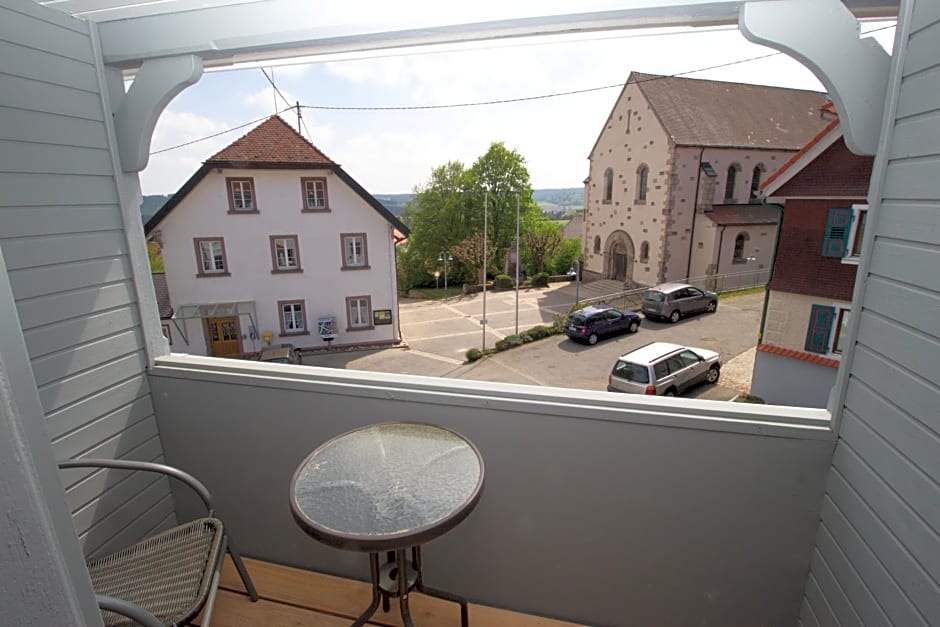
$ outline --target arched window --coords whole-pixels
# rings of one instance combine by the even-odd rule
[[[757,198],[759,194],[759,188],[765,168],[763,164],[758,164],[753,169],[750,192],[751,194],[751,198]]]
[[[640,262],[647,263],[649,260],[649,243],[645,241],[641,243],[640,252]]]
[[[641,165],[637,172],[637,201],[645,202],[647,197],[648,181],[648,176],[649,170],[647,166]]]
[[[614,174],[612,169],[608,168],[605,172],[604,179],[604,188],[603,203],[610,203],[612,200],[613,182]]]
[[[727,169],[727,174],[724,198],[726,202],[732,201],[735,197],[735,187],[737,175],[740,168],[737,164],[733,164]]]
[[[594,253],[600,253],[601,251],[601,240],[600,236],[595,236],[594,241]]]
[[[735,241],[733,259],[733,263],[745,263],[744,250],[746,242],[749,240],[749,236],[746,232],[742,232],[737,235]]]

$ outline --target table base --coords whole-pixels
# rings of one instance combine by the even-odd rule
[[[468,602],[462,597],[446,592],[427,587],[423,583],[420,546],[411,547],[412,561],[408,562],[406,554],[407,548],[387,552],[387,563],[380,567],[378,552],[369,553],[373,597],[370,606],[357,618],[351,627],[362,627],[374,615],[380,604],[384,612],[390,611],[390,598],[398,597],[404,627],[414,627],[409,608],[409,593],[414,590],[423,594],[457,603],[460,607],[461,617],[461,627],[468,627]],[[400,568],[403,563],[406,568]]]

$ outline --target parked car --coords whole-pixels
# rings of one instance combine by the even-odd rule
[[[293,344],[284,344],[280,346],[268,348],[262,351],[259,359],[266,362],[292,364],[301,364],[300,351]]]
[[[665,283],[649,289],[644,294],[641,309],[646,317],[667,319],[673,323],[677,322],[683,317],[696,312],[715,312],[719,303],[717,293],[706,291],[690,285],[681,283]]]
[[[608,379],[607,391],[652,395],[676,396],[702,382],[713,384],[719,380],[721,366],[718,353],[709,350],[662,342],[654,342],[620,356],[614,364]]]
[[[588,306],[570,313],[564,327],[566,335],[573,340],[584,341],[591,345],[595,345],[601,337],[626,332],[634,333],[638,331],[641,321],[640,316],[633,312],[627,312],[611,307]]]

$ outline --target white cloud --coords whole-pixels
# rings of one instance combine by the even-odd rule
[[[269,86],[247,94],[243,98],[245,104],[253,111],[262,114],[266,113],[270,115],[283,110],[289,106],[293,106],[299,99],[292,93],[279,86],[280,96],[274,90]]]
[[[142,189],[145,194],[167,194],[175,192],[201,165],[208,158],[236,139],[239,135],[237,131],[150,156],[147,168],[140,174]],[[151,145],[151,151],[158,151],[213,135],[226,130],[229,126],[219,121],[200,116],[190,112],[178,112],[167,109],[160,118],[156,127]],[[250,129],[242,129],[242,134]]]

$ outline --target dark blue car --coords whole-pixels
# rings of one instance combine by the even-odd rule
[[[634,333],[638,331],[641,321],[640,317],[637,313],[623,311],[616,308],[603,306],[588,306],[569,314],[565,327],[565,334],[573,340],[584,341],[591,345],[595,345],[600,337],[626,332]]]

